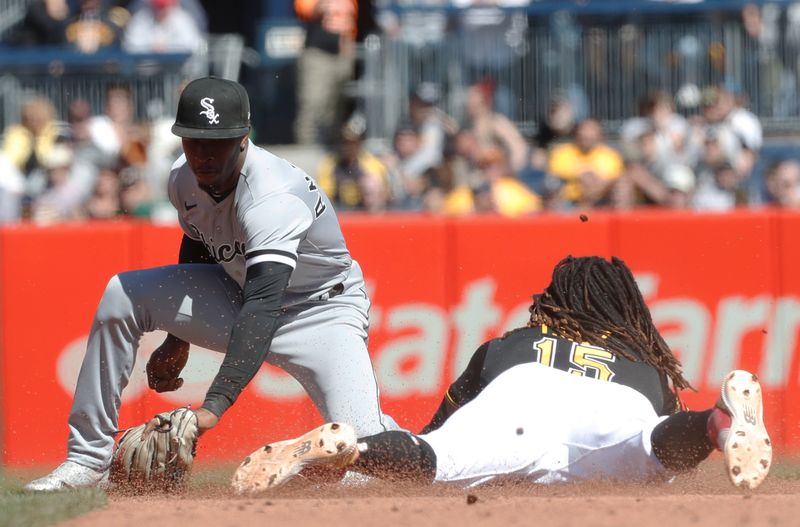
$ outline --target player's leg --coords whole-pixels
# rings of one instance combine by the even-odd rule
[[[295,308],[288,309],[273,340],[267,361],[282,368],[298,380],[315,403],[325,421],[349,423],[355,429],[359,438],[397,428],[395,421],[381,411],[378,384],[367,348],[368,312],[369,304],[360,270],[355,263],[349,277],[344,281],[344,292],[328,300],[307,303]]]
[[[512,368],[497,378],[471,402],[457,411],[436,431],[418,437],[399,431],[383,433],[347,443],[348,456],[346,462],[350,468],[384,478],[426,480],[435,467],[435,480],[477,484],[502,476],[512,476],[539,483],[607,478],[634,481],[665,478],[673,473],[668,460],[690,455],[695,465],[710,452],[708,434],[718,434],[734,484],[753,487],[762,482],[771,461],[771,447],[763,425],[760,388],[751,373],[734,371],[724,382],[719,408],[703,412],[684,412],[668,418],[657,418],[647,398],[628,387],[574,376],[536,364],[524,364]],[[298,447],[305,442],[315,443],[316,436],[313,430],[297,440],[280,443],[292,446],[263,455],[272,482],[262,488],[278,485],[288,480],[306,464],[341,466],[336,455],[319,450],[304,452],[301,461],[297,460]],[[258,472],[251,472],[251,481],[259,481]],[[686,460],[672,468],[687,469]],[[358,455],[357,459],[350,455],[355,445]]]
[[[651,439],[654,454],[667,469],[677,472],[693,469],[716,448],[723,452],[729,477],[734,485],[747,488],[755,488],[765,479],[771,465],[772,447],[763,419],[762,391],[757,376],[742,370],[736,370],[727,375],[722,384],[720,398],[715,407],[701,412],[681,412],[669,417],[654,428]]]
[[[122,273],[111,279],[98,306],[88,341],[87,350],[79,376],[70,417],[69,459],[96,468],[103,468],[109,459],[115,433],[122,390],[126,387],[135,363],[139,340],[143,333],[155,330],[164,330],[194,344],[220,351],[224,350],[241,301],[238,286],[224,271],[220,265],[177,265]]]
[[[431,445],[419,436],[403,430],[394,430],[363,438],[358,440],[357,445],[358,455],[350,465],[351,469],[360,473],[390,481],[408,481],[418,483],[431,483],[435,480],[437,463],[435,453]]]
[[[206,348],[224,351],[233,322],[241,304],[241,294],[237,284],[218,265],[177,265],[127,272],[114,276],[109,282],[98,305],[89,335],[86,353],[81,368],[69,417],[68,461],[47,478],[31,483],[28,487],[33,490],[54,490],[66,484],[73,486],[91,486],[106,477],[118,423],[118,415],[122,392],[127,385],[135,363],[139,340],[143,333],[159,329]]]
[[[350,461],[349,468],[382,478],[426,481],[455,482],[466,485],[482,483],[499,476],[512,476],[540,483],[607,477],[647,479],[665,471],[649,451],[649,434],[658,419],[648,400],[633,389],[615,384],[577,377],[539,364],[530,363],[513,367],[496,378],[473,400],[456,411],[434,432],[417,436],[400,431],[383,433],[357,440],[358,459]],[[303,442],[315,440],[314,431],[289,443],[294,448],[255,452],[253,457],[265,460],[268,475],[284,474],[273,479],[273,486],[290,479],[300,467],[293,454]],[[330,458],[325,451],[307,452],[303,463],[327,465]],[[259,471],[240,467],[252,480],[259,481]]]
[[[675,472],[682,472],[695,468],[708,457],[715,447],[710,438],[708,432],[709,420],[712,414],[712,408],[704,411],[683,411],[668,417],[655,427],[651,435],[651,441],[654,454],[664,467]]]
[[[658,418],[648,400],[638,392],[626,386],[577,376],[537,364],[532,363],[515,366],[496,378],[472,401],[458,410],[436,431],[419,436],[433,448],[437,462],[436,480],[478,485],[499,477],[509,477],[535,483],[546,483],[605,478],[633,480],[648,480],[663,474],[663,469],[649,450],[649,435]]]
[[[389,431],[357,440],[354,428],[344,423],[327,423],[308,432],[297,438],[265,445],[252,453],[242,462],[235,472],[232,481],[233,488],[240,494],[259,492],[275,488],[286,483],[309,467],[323,470],[337,476],[344,469],[394,482],[402,481],[423,484],[433,482],[436,474],[436,456],[430,445],[420,438],[409,432],[398,430]],[[314,477],[319,477],[318,469]]]

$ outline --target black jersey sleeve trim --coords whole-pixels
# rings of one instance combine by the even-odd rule
[[[293,253],[285,251],[267,249],[265,250],[258,250],[247,253],[245,266],[249,268],[260,263],[271,262],[283,264],[295,269],[297,262],[297,255]]]

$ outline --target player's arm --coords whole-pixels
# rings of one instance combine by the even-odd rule
[[[183,379],[179,377],[188,360],[190,344],[174,335],[168,334],[164,341],[151,355],[146,366],[146,370],[149,387],[159,393],[177,390],[183,385]],[[184,234],[181,243],[178,260],[179,264],[187,264],[194,263],[211,264],[216,263],[203,243]]]
[[[214,418],[210,423],[209,429],[236,400],[241,392],[257,373],[267,354],[279,322],[283,298],[291,275],[297,264],[299,243],[314,221],[313,207],[318,197],[318,187],[308,188],[304,179],[300,187],[301,196],[309,198],[305,201],[299,196],[290,192],[280,192],[263,196],[237,210],[244,233],[246,251],[245,258],[246,274],[243,289],[244,300],[243,305],[233,325],[227,351],[220,369],[207,392],[203,405],[198,411],[206,418]]]
[[[428,424],[422,429],[421,434],[428,433],[439,428],[455,411],[475,398],[482,389],[481,376],[489,344],[488,342],[480,346],[473,355],[468,365],[459,377],[448,389],[439,407]]]
[[[268,352],[278,324],[283,296],[293,269],[290,265],[273,261],[264,261],[248,266],[244,288],[244,303],[234,323],[229,342],[228,349],[220,369],[207,392],[202,408],[208,410],[218,418],[235,402],[241,392],[257,373]]]

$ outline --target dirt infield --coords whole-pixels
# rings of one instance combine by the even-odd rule
[[[321,488],[283,489],[257,497],[236,497],[220,482],[191,489],[183,495],[170,498],[162,496],[125,496],[112,493],[106,508],[61,524],[70,527],[88,527],[111,525],[118,527],[164,524],[185,526],[318,525],[328,527],[351,527],[355,525],[407,526],[480,525],[484,526],[533,525],[540,527],[593,526],[599,527],[676,525],[800,526],[800,482],[792,477],[770,477],[755,492],[742,492],[732,487],[721,472],[721,459],[710,459],[695,474],[683,477],[667,485],[639,486],[607,483],[551,486],[509,485],[468,490],[439,487],[399,488],[376,482],[360,488]]]

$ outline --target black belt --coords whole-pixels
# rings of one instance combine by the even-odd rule
[[[339,283],[334,286],[324,293],[318,296],[315,300],[321,301],[325,301],[335,297],[343,293],[344,291],[344,287],[343,283]]]

